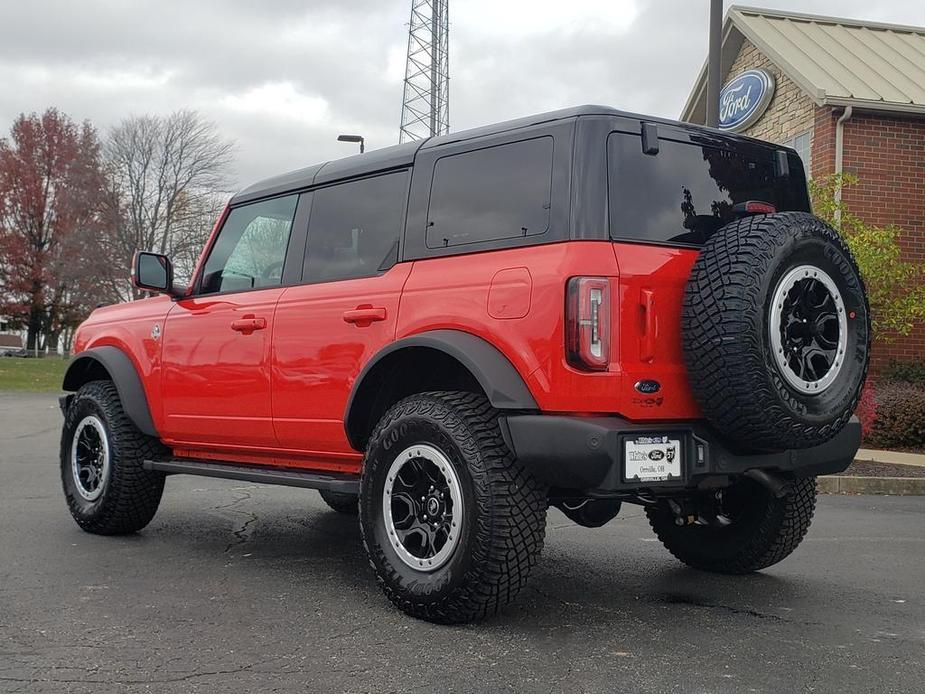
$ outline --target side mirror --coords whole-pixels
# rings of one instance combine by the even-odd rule
[[[132,281],[134,286],[142,290],[160,293],[173,294],[173,270],[171,262],[167,256],[155,253],[138,251],[134,256],[132,272]]]

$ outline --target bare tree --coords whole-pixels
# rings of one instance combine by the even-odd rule
[[[113,188],[108,198],[112,207],[111,255],[127,269],[135,250],[150,250],[170,255],[178,260],[178,271],[189,270],[217,214],[216,203],[219,194],[227,188],[227,177],[234,153],[234,143],[221,138],[214,124],[204,119],[195,111],[181,110],[166,117],[146,115],[127,118],[111,130],[103,151]],[[132,298],[132,291],[125,280],[128,272],[113,279],[114,288],[123,299]]]

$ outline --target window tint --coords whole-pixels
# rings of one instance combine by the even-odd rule
[[[774,153],[767,148],[740,144],[732,151],[696,143],[684,143],[660,139],[658,155],[644,155],[638,135],[612,133],[608,140],[610,223],[612,238],[667,243],[701,245],[718,229],[739,216],[734,205],[751,201],[772,203],[779,211],[797,210],[810,211],[802,166],[798,157],[791,155],[789,161],[790,176],[777,176]]]
[[[348,182],[316,190],[313,199],[303,277],[304,282],[317,282],[371,276],[391,266],[397,260],[398,242],[401,231],[407,193],[408,172],[404,171],[366,179]]]
[[[200,293],[239,291],[255,288],[276,286],[281,283],[282,271],[298,197],[291,195],[236,208],[231,211],[221,229],[205,265]]]
[[[436,161],[429,205],[426,244],[429,249],[546,233],[549,226],[553,151],[553,137],[543,137],[444,157]]]

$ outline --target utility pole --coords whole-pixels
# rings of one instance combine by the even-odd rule
[[[710,0],[709,41],[706,116],[706,125],[715,128],[719,126],[719,104],[721,88],[721,60],[723,0]]]
[[[448,133],[449,128],[448,12],[448,0],[412,0],[411,15],[400,127],[400,143]]]

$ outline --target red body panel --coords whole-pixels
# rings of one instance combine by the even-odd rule
[[[402,297],[397,338],[428,330],[447,328],[470,332],[492,343],[511,361],[526,382],[541,409],[548,412],[617,413],[634,420],[687,419],[699,416],[685,379],[680,340],[680,311],[684,285],[697,252],[635,244],[613,244],[590,241],[545,245],[415,262]],[[618,317],[612,322],[611,363],[606,372],[583,372],[566,363],[564,325],[565,290],[568,277],[580,275],[610,277]],[[498,318],[493,279],[517,274],[504,290],[508,304],[529,305],[528,314],[514,318]],[[652,355],[641,351],[641,330],[645,324],[640,297],[644,289],[651,297]],[[639,379],[655,379],[663,385],[658,394],[643,397],[633,386]],[[531,282],[526,287],[521,274],[512,272],[513,268],[527,268]]]
[[[272,371],[272,407],[278,444],[283,448],[302,451],[314,461],[333,461],[347,464],[358,470],[361,458],[347,443],[343,421],[347,400],[352,386],[366,362],[394,339],[402,288],[411,270],[411,263],[397,264],[380,276],[290,287],[286,289],[277,306],[273,344]]]
[[[276,303],[284,289],[272,288],[227,294],[185,298],[177,302],[168,316],[163,334],[163,370],[161,386],[164,411],[161,437],[170,444],[244,446],[276,446],[270,406],[270,349]],[[264,327],[248,331],[246,321],[259,321]]]
[[[76,351],[105,344],[123,348],[139,369],[157,429],[179,455],[354,472],[361,466],[361,455],[349,447],[342,423],[350,390],[365,364],[393,340],[429,330],[454,329],[480,336],[501,351],[521,374],[542,412],[619,415],[635,420],[693,419],[700,416],[687,384],[681,355],[680,314],[683,289],[697,251],[652,246],[591,241],[576,241],[400,263],[381,276],[184,299],[173,302],[164,297],[100,309],[79,329]],[[574,276],[608,277],[612,295],[611,362],[606,371],[583,372],[567,364],[565,352],[565,295],[567,279]],[[633,387],[641,379],[659,381],[660,391],[646,396]],[[233,329],[233,322],[257,320],[262,329]],[[162,328],[159,340],[151,335],[155,322]]]
[[[161,358],[161,339],[152,334],[155,324],[162,332],[167,315],[174,303],[165,295],[156,297],[98,308],[80,326],[75,336],[73,350],[75,355],[93,347],[112,346],[120,349],[132,360],[142,381],[155,427],[160,431],[163,424],[162,392],[160,387],[162,367]]]
[[[620,390],[616,395],[618,413],[632,420],[693,419],[701,416],[689,387],[683,361],[681,338],[681,309],[685,285],[698,251],[633,244],[612,244],[620,269],[619,292],[617,304],[619,315],[619,359],[624,375]],[[656,380],[662,386],[657,393],[646,395],[636,390],[635,384],[644,379]]]

